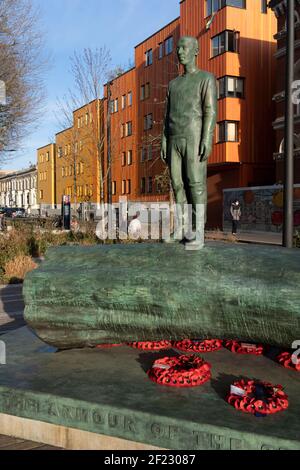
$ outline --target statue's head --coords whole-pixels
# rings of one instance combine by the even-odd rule
[[[199,47],[197,39],[193,37],[189,36],[184,36],[179,39],[177,47],[177,53],[179,61],[182,65],[187,65],[195,61],[195,57],[198,55],[199,51]]]

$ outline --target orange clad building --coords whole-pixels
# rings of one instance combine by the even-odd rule
[[[161,185],[158,176],[165,172],[165,167],[160,161],[160,138],[162,131],[167,84],[180,73],[176,52],[176,44],[181,35],[190,35],[198,38],[200,51],[197,66],[213,73],[217,77],[218,91],[218,115],[214,146],[208,169],[208,225],[212,227],[222,226],[222,190],[228,188],[272,184],[275,176],[272,154],[273,139],[272,130],[272,99],[274,88],[273,75],[275,71],[274,55],[276,44],[273,36],[276,29],[276,20],[262,0],[219,0],[219,2],[206,0],[183,0],[180,4],[180,17],[135,47],[135,68],[115,79],[110,86],[113,112],[111,123],[114,145],[119,153],[112,165],[112,188],[115,202],[121,196],[127,195],[129,201],[158,201],[168,199],[169,195]],[[121,128],[125,122],[121,102],[130,87],[133,91],[133,104],[128,118],[132,123],[132,136],[127,137]],[[128,169],[122,149],[128,150],[133,145],[134,164]],[[126,183],[131,181],[130,192]]]
[[[112,80],[105,87],[104,93],[106,98],[104,108],[105,137],[104,154],[105,155],[104,162],[103,183],[106,200],[115,203],[119,202],[120,196],[129,200],[136,200],[138,195],[137,191],[138,185],[137,174],[138,164],[137,143],[138,145],[136,119],[137,112],[136,91],[136,76],[134,68]],[[110,189],[108,186],[108,181],[110,181]]]
[[[221,8],[214,8],[217,2],[190,0],[182,0],[181,5],[181,35],[192,35],[199,39],[200,50],[198,66],[215,74],[218,85],[218,107],[217,126],[213,151],[209,161],[208,174],[208,223],[212,226],[221,225],[222,213],[222,190],[226,188],[266,185],[274,183],[274,166],[272,158],[272,98],[274,87],[275,64],[273,56],[276,46],[273,36],[276,29],[276,20],[267,7],[267,1],[259,0],[226,0],[218,2]],[[212,20],[210,27],[205,26]]]
[[[55,176],[56,168],[56,151],[55,144],[49,144],[37,150],[37,203],[40,207],[42,211],[45,210],[54,209],[56,205],[56,174]]]
[[[80,113],[85,116],[84,108],[74,112],[74,127],[57,135],[57,203],[63,194],[70,194],[74,200],[74,178],[70,164],[64,164],[64,158],[70,155],[71,140],[83,146],[78,157],[77,203],[89,199],[95,203],[101,200],[118,202],[120,197],[135,202],[169,200],[167,178],[162,177],[166,172],[166,168],[160,160],[160,147],[166,95],[168,83],[180,73],[176,52],[176,45],[180,36],[189,35],[198,38],[200,51],[198,61],[198,67],[211,72],[216,76],[218,87],[218,115],[214,146],[208,168],[208,227],[222,226],[223,188],[273,184],[275,177],[273,157],[272,110],[272,97],[274,93],[275,47],[276,20],[265,0],[181,0],[180,5],[180,16],[135,47],[135,67],[105,84],[103,104],[103,120],[98,117],[101,146],[101,160],[98,151],[88,139],[73,136],[84,131],[77,127]]]
[[[57,205],[60,206],[64,194],[70,196],[72,204],[89,203],[96,209],[100,202],[100,172],[99,167],[104,143],[103,132],[100,128],[102,121],[102,100],[96,100],[74,111],[73,116],[73,126],[56,134],[56,147],[57,151],[56,166],[56,197]]]

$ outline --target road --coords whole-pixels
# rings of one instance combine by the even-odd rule
[[[0,335],[25,325],[25,322],[23,316],[24,308],[24,304],[22,294],[22,285],[10,285],[6,286],[0,286]]]

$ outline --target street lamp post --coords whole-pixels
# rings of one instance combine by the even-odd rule
[[[289,0],[287,3],[287,19],[286,23],[287,27],[286,60],[286,81],[285,94],[286,98],[285,103],[285,136],[284,140],[285,170],[284,195],[284,218],[283,241],[283,246],[287,248],[293,248],[293,196],[294,174],[293,135],[294,115],[292,97],[292,86],[294,75],[294,0]]]

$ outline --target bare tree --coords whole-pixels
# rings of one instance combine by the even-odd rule
[[[20,148],[22,140],[30,131],[39,116],[39,112],[44,95],[42,76],[46,66],[46,61],[43,55],[43,37],[38,25],[38,11],[33,5],[31,0],[0,0],[0,81],[5,83],[7,100],[5,104],[0,105],[0,155],[2,160],[8,152]]]
[[[78,134],[82,135],[74,122],[74,111],[84,106],[90,116],[94,116],[91,122],[85,131],[84,140],[84,146],[92,152],[97,151],[99,186],[100,192],[99,197],[100,203],[103,203],[105,198],[104,191],[104,186],[107,182],[109,173],[111,169],[111,164],[107,165],[104,161],[105,130],[109,124],[104,122],[104,106],[108,106],[107,120],[110,120],[110,99],[104,103],[103,94],[103,87],[105,83],[110,83],[116,78],[124,73],[124,68],[120,65],[111,70],[111,58],[109,50],[105,46],[94,50],[87,48],[80,52],[75,51],[73,55],[70,59],[71,63],[71,70],[74,80],[74,85],[73,89],[69,89],[67,94],[63,98],[58,100],[58,110],[57,117],[61,127],[72,128],[72,151],[69,157],[73,163],[75,168],[78,157],[78,150],[76,153],[78,138]],[[74,185],[75,205],[77,197],[77,186],[76,175],[74,171]],[[112,135],[112,141],[117,140]]]

